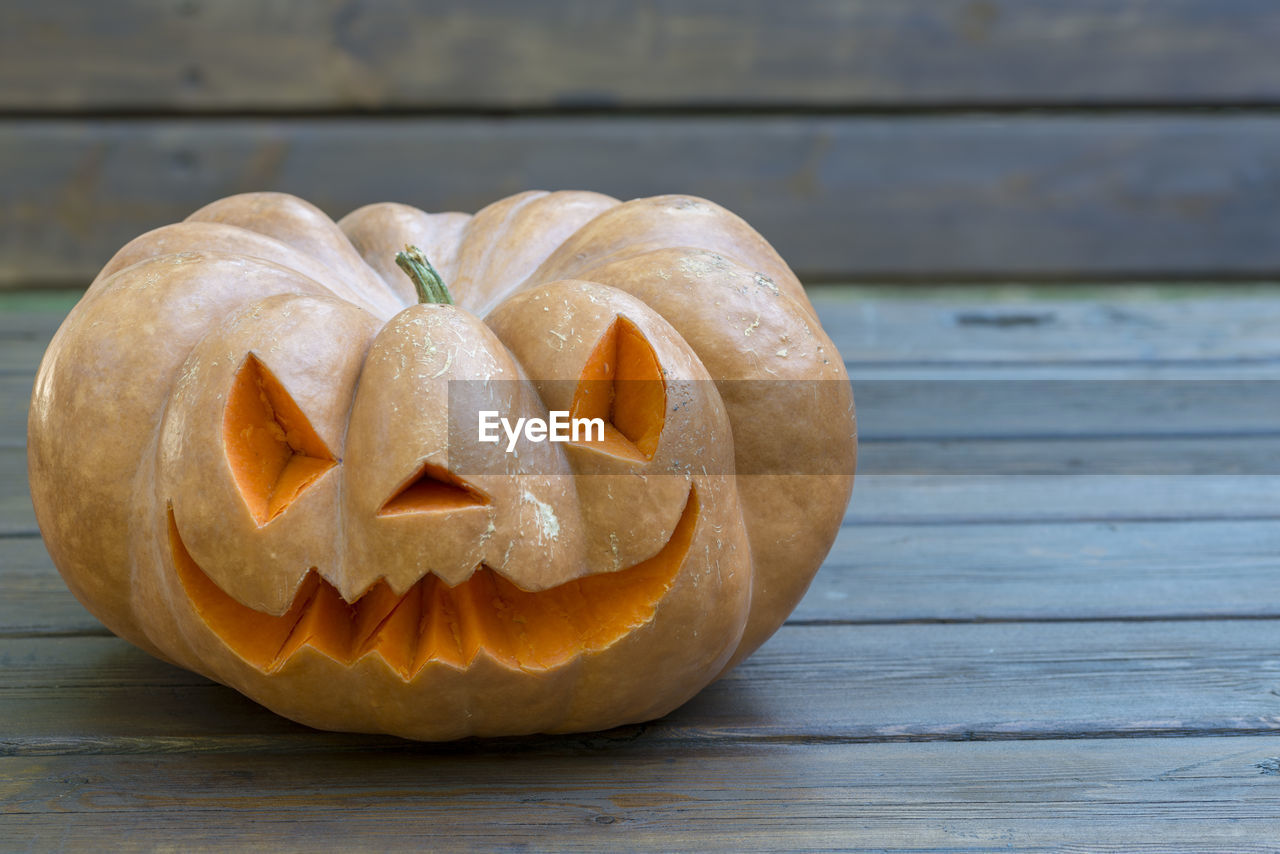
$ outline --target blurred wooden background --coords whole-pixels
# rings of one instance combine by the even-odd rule
[[[757,225],[808,282],[1095,281],[1274,278],[1279,275],[1280,129],[1280,4],[1270,0],[689,0],[685,2],[324,0],[6,0],[0,13],[0,287],[81,286],[129,238],[232,192],[274,188],[306,196],[336,217],[368,201],[399,200],[434,210],[471,210],[521,188],[586,188],[624,197],[686,191],[719,201]]]

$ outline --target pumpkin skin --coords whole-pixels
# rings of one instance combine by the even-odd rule
[[[706,200],[670,195],[625,202],[588,192],[527,192],[501,200],[474,214],[430,214],[399,204],[367,205],[335,224],[307,201],[275,192],[231,196],[129,243],[103,269],[51,342],[37,376],[28,424],[29,474],[37,518],[50,554],[72,591],[110,630],[153,654],[230,686],[283,715],[318,728],[389,733],[422,740],[600,729],[665,715],[751,653],[776,630],[800,599],[834,539],[850,495],[856,448],[853,402],[844,367],[795,277],[768,243],[739,218]],[[609,443],[520,445],[519,455],[448,434],[449,381],[487,381],[514,417],[577,407],[589,379],[613,388]],[[418,304],[413,285],[392,259],[405,244],[417,244],[434,261],[458,305]]]

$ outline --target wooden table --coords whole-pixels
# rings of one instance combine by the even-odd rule
[[[1266,382],[1280,376],[1280,291],[1202,287],[1019,292],[830,290],[817,293],[820,312],[850,365],[861,412],[862,467],[846,523],[822,572],[789,623],[751,661],[664,720],[593,735],[438,745],[311,731],[274,716],[225,688],[152,659],[106,632],[65,590],[45,553],[28,502],[23,441],[27,398],[38,357],[70,300],[9,294],[0,303],[0,850],[102,848],[551,849],[689,849],[1113,850],[1272,850],[1280,844],[1280,491],[1280,398]]]

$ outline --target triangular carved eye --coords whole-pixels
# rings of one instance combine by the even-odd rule
[[[645,461],[652,460],[665,421],[666,407],[666,390],[661,367],[652,347],[632,322],[619,316],[596,344],[582,372],[571,406],[571,418],[601,418],[605,423],[604,440],[585,443],[609,454]]]
[[[325,472],[336,464],[336,460],[298,405],[276,377],[253,354],[249,354],[237,372],[224,412],[223,430],[226,453],[241,494],[259,526],[265,525],[285,511],[289,504]]]
[[[487,495],[441,467],[424,462],[420,469],[385,502],[377,515],[384,516],[411,513],[446,511],[489,504],[491,499]]]

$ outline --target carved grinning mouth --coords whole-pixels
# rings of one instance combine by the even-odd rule
[[[525,591],[483,564],[465,581],[452,588],[429,573],[399,596],[381,579],[353,602],[346,602],[335,588],[314,569],[309,570],[286,613],[273,615],[246,606],[221,589],[194,561],[181,539],[171,507],[168,513],[170,547],[179,578],[198,615],[219,638],[249,664],[266,673],[280,669],[303,647],[310,646],[344,665],[375,653],[407,682],[433,661],[461,669],[469,665],[481,649],[509,666],[533,670],[554,668],[583,653],[605,648],[652,619],[657,604],[670,588],[689,550],[700,507],[692,485],[684,510],[669,540],[655,556],[631,567],[578,579],[540,592]]]

